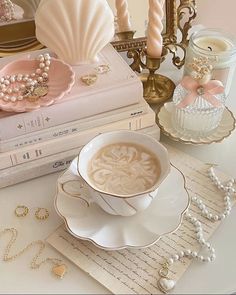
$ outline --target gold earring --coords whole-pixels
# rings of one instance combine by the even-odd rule
[[[39,208],[35,211],[35,215],[36,219],[41,220],[46,220],[49,216],[49,211],[45,208]]]
[[[94,84],[94,82],[95,84],[98,78],[96,74],[90,74],[88,75],[82,76],[80,79],[82,82],[88,86],[90,86]]]
[[[19,217],[25,217],[29,212],[29,208],[23,205],[18,205],[15,210],[15,212],[14,210],[16,216]]]

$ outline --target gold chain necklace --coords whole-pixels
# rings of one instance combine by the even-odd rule
[[[39,246],[39,250],[36,253],[32,260],[30,265],[31,269],[39,269],[41,265],[45,264],[46,263],[51,263],[53,266],[51,272],[59,278],[63,278],[67,270],[67,266],[65,264],[64,265],[62,260],[55,258],[49,258],[49,257],[39,262],[36,261],[39,259],[43,252],[46,246],[45,242],[44,242],[40,240],[34,241],[27,245],[27,246],[17,253],[13,255],[9,255],[12,247],[16,241],[17,240],[18,232],[15,228],[10,228],[8,229],[4,229],[4,230],[0,232],[0,237],[6,234],[11,234],[11,238],[4,251],[3,257],[3,261],[8,262],[10,262],[14,260],[25,253],[27,250],[35,246]]]

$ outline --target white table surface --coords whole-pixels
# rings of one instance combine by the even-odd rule
[[[13,227],[19,229],[19,240],[15,249],[18,250],[29,242],[40,239],[44,239],[58,227],[63,221],[57,216],[53,207],[53,202],[58,174],[53,174],[24,183],[0,190],[0,228]],[[8,294],[13,293],[36,294],[110,294],[110,292],[78,268],[68,261],[66,261],[69,268],[68,273],[63,280],[59,280],[53,277],[50,273],[50,265],[43,265],[39,270],[34,271],[29,268],[29,262],[35,252],[31,250],[13,262],[9,263],[0,262],[0,293]],[[217,259],[214,263],[208,264],[202,264],[194,262],[176,286],[175,293],[182,294],[229,294],[236,290],[236,237],[235,233],[236,215],[236,208],[234,208],[230,217],[224,221],[211,240],[217,252]],[[232,176],[236,178],[236,131],[231,136],[222,143],[196,147],[177,143],[170,141],[167,137],[162,137],[162,141],[170,144],[191,155],[201,160],[220,164],[220,169]],[[50,211],[50,218],[44,222],[37,221],[34,217],[34,207],[47,207]],[[30,215],[22,219],[17,218],[13,215],[15,207],[21,204],[26,204],[30,209]],[[228,100],[228,106],[236,113],[236,83],[232,88],[231,94]],[[45,255],[62,258],[58,253],[48,246]],[[0,257],[2,257],[3,250],[9,238],[5,237],[0,239]],[[175,73],[169,71],[169,76],[175,76],[176,70]]]

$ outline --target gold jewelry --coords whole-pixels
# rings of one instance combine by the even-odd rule
[[[88,86],[90,86],[94,84],[94,82],[95,84],[98,78],[96,74],[90,74],[88,75],[82,76],[80,79],[82,82]]]
[[[99,74],[105,74],[109,72],[110,70],[110,69],[109,65],[106,65],[102,64],[104,65],[99,65],[99,66],[95,68],[96,73]]]
[[[18,231],[14,228],[9,228],[11,229],[4,229],[1,233],[0,231],[0,236],[4,235],[5,234],[11,234],[11,238],[5,249],[3,256],[3,261],[8,262],[10,262],[21,256],[23,254],[29,249],[36,245],[40,247],[38,251],[33,258],[30,265],[31,269],[39,269],[42,265],[46,263],[50,263],[54,265],[53,266],[51,270],[53,274],[59,278],[63,278],[67,271],[67,267],[63,262],[62,260],[55,258],[49,258],[49,257],[45,259],[40,262],[36,262],[42,254],[46,246],[45,242],[44,242],[40,240],[31,242],[31,243],[21,250],[16,254],[11,256],[10,253],[12,247],[16,241],[18,235]]]
[[[18,205],[15,210],[15,212],[14,210],[16,216],[19,217],[25,217],[29,212],[29,208],[23,205]]]
[[[88,86],[90,86],[96,83],[98,78],[97,74],[98,75],[99,75],[107,73],[111,70],[110,69],[109,65],[103,64],[98,66],[94,69],[96,73],[95,74],[91,74],[85,75],[80,78],[81,81]]]
[[[36,219],[41,220],[46,220],[49,216],[49,211],[45,208],[38,208],[35,213],[35,215]]]
[[[49,91],[49,89],[48,85],[44,84],[40,84],[36,86],[34,86],[34,88],[31,93],[28,94],[27,98],[30,102],[34,102],[38,101],[41,97],[43,97],[47,95]]]

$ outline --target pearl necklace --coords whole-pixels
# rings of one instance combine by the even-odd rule
[[[9,0],[2,0],[2,1],[0,0],[1,1],[0,4],[0,12],[3,11],[4,13],[5,14],[0,16],[0,21],[4,22],[8,22],[14,19],[14,7],[13,3]]]
[[[179,261],[182,258],[186,257],[190,259],[194,259],[201,262],[212,262],[216,259],[215,250],[210,243],[206,242],[203,235],[203,230],[201,222],[194,217],[188,212],[185,214],[185,219],[189,222],[195,227],[196,237],[199,244],[209,252],[209,256],[205,257],[196,252],[189,249],[181,251],[174,255],[168,258],[159,271],[160,278],[158,282],[158,287],[163,293],[167,293],[175,287],[176,283],[175,281],[168,278],[169,269],[174,263]],[[214,215],[209,212],[202,200],[200,200],[197,196],[192,197],[192,201],[200,210],[203,216],[210,221],[215,222],[222,220],[229,216],[232,209],[231,202],[231,198],[236,195],[236,191],[233,187],[235,181],[233,178],[224,185],[220,181],[216,175],[212,166],[207,173],[209,177],[213,183],[217,188],[225,193],[224,202],[224,210],[222,214],[218,215]]]
[[[30,74],[21,74],[9,75],[5,76],[0,79],[0,98],[7,102],[12,101],[10,102],[22,101],[23,99],[27,99],[30,101],[35,101],[41,97],[45,96],[48,92],[48,87],[46,84],[48,81],[49,76],[47,75],[50,69],[51,59],[50,54],[38,55],[39,66],[34,73]]]

